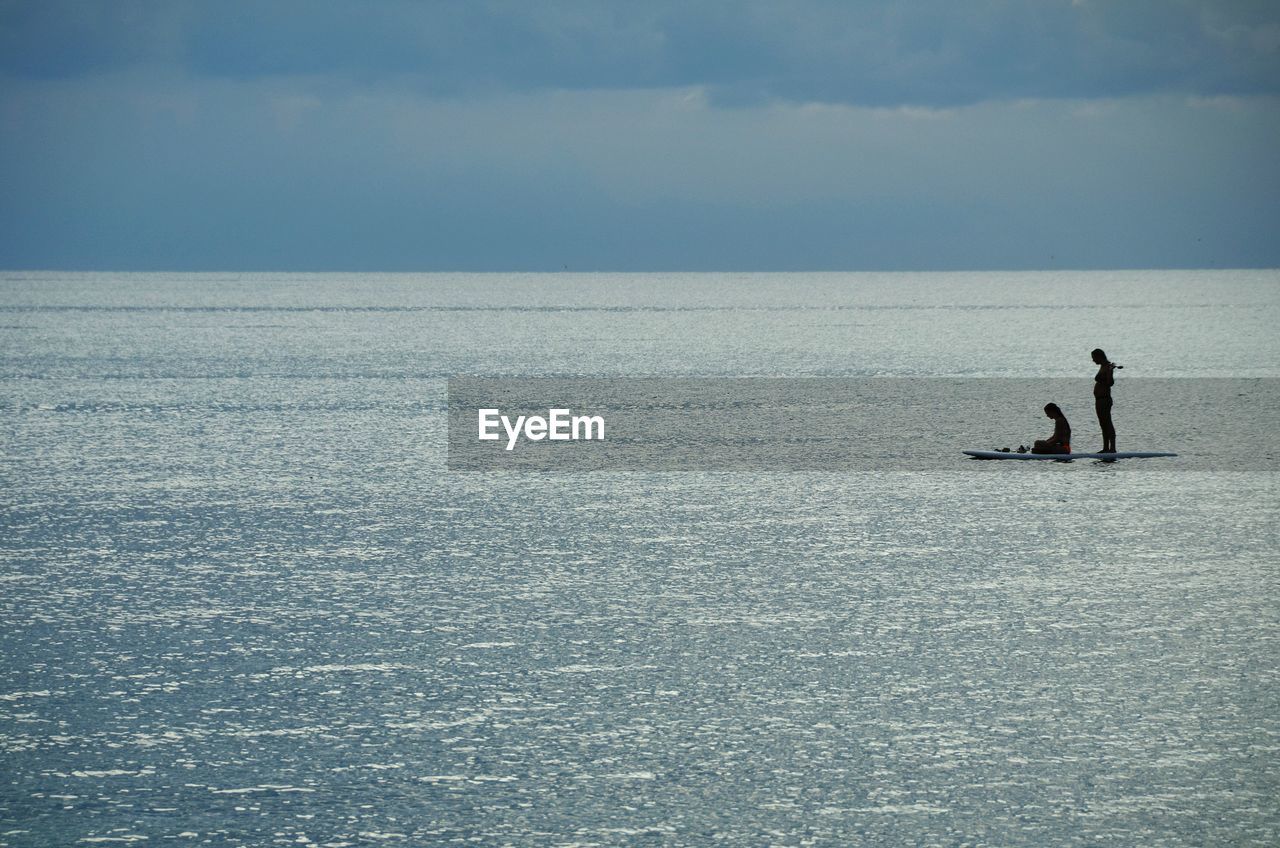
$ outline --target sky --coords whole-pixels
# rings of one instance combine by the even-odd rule
[[[790,0],[470,1],[436,2],[293,0],[0,0],[0,267],[13,269],[462,271],[883,270],[1280,267],[1280,4],[1271,0]]]

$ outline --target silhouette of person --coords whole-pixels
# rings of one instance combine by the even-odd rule
[[[1055,422],[1054,432],[1050,438],[1035,441],[1031,452],[1041,454],[1070,454],[1070,444],[1071,428],[1061,409],[1054,403],[1049,403],[1044,408],[1045,415]]]
[[[1121,367],[1109,361],[1102,349],[1094,349],[1091,354],[1093,362],[1099,364],[1099,369],[1094,379],[1094,389],[1095,407],[1104,442],[1101,452],[1116,452],[1116,434],[1111,414],[1113,400],[1111,392],[1114,381],[1114,369]]]

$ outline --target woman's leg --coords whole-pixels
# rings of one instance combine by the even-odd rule
[[[1096,398],[1095,405],[1097,414],[1104,441],[1103,452],[1116,452],[1116,435],[1111,414],[1112,402],[1111,398]]]

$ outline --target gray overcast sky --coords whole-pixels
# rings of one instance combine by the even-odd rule
[[[49,2],[0,2],[0,267],[79,269],[446,270],[888,269],[1280,266],[1280,4],[1270,0],[958,0],[738,2],[537,2],[328,2],[324,0]]]

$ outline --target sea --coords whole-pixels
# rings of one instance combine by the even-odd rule
[[[0,273],[0,846],[142,845],[829,846],[1272,846],[1280,843],[1280,406],[1250,398],[1280,376],[1280,271],[1125,271],[1121,272],[632,274]],[[446,389],[450,378],[928,378],[965,387],[980,379],[1092,379],[1095,346],[1123,365],[1115,388],[1120,450],[1180,450],[1179,458],[1112,462],[974,462],[948,434],[945,399],[900,441],[904,458],[945,444],[947,458],[918,468],[744,470],[461,472],[448,467]],[[1237,382],[1239,402],[1177,403],[1163,444],[1144,444],[1125,389],[1147,379]],[[1071,399],[1076,450],[1102,447],[1088,395]],[[1009,409],[1009,436],[1046,437],[1052,426],[1037,409]],[[1194,458],[1209,449],[1248,461],[1209,467]]]

